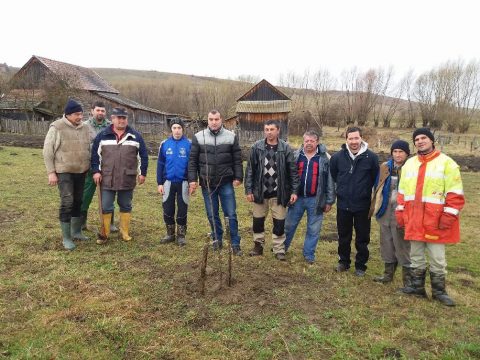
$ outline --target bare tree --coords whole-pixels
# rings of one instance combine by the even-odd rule
[[[336,80],[328,70],[324,69],[321,69],[313,74],[312,85],[313,83],[313,90],[312,94],[313,98],[313,118],[320,130],[323,126],[327,124],[327,119],[331,116],[333,103],[336,97],[334,91],[336,84]]]

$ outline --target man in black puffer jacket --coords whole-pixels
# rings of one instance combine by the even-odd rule
[[[369,213],[372,191],[379,168],[378,156],[368,149],[368,144],[362,140],[360,127],[349,127],[346,132],[346,142],[340,151],[333,155],[330,161],[330,170],[332,177],[336,184],[337,202],[337,227],[339,240],[338,249],[339,261],[336,268],[337,272],[347,271],[350,266],[351,241],[354,227],[356,232],[355,245],[357,251],[355,263],[355,276],[365,276],[369,254],[368,245],[370,241],[370,222]]]
[[[189,193],[193,194],[197,186],[197,181],[199,177],[208,218],[211,226],[214,248],[222,248],[223,229],[219,214],[219,200],[221,203],[224,214],[228,221],[230,232],[233,255],[241,255],[240,243],[234,187],[238,187],[243,182],[243,170],[240,146],[236,134],[222,127],[222,115],[216,110],[211,110],[208,115],[208,128],[196,133],[193,137],[188,168]]]

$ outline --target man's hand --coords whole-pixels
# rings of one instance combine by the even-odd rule
[[[254,196],[253,194],[250,194],[246,195],[246,200],[249,202],[253,202],[254,200]]]
[[[236,187],[240,186],[241,185],[241,181],[239,180],[233,180],[233,186]]]
[[[197,183],[196,182],[192,182],[190,183],[189,184],[189,195],[193,195],[197,187]]]
[[[58,184],[58,177],[56,173],[54,172],[48,174],[48,183],[50,186],[54,186]]]
[[[327,213],[331,210],[332,206],[331,204],[326,204],[324,209],[324,213]]]
[[[143,175],[139,175],[138,178],[138,184],[141,185],[145,183],[146,177]]]
[[[158,186],[157,190],[159,194],[163,195],[164,193],[164,189],[163,185],[158,185]]]
[[[292,194],[290,198],[289,204],[290,203],[292,206],[295,203],[298,198],[299,197],[295,194]]]
[[[93,180],[96,185],[100,185],[102,180],[102,176],[101,173],[95,173],[93,176]]]

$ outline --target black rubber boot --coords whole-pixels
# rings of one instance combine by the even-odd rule
[[[249,252],[249,256],[259,256],[263,255],[263,247],[261,243],[255,241],[254,244],[254,248]]]
[[[402,293],[409,295],[413,295],[425,298],[427,298],[427,293],[426,295],[425,287],[426,269],[412,269],[411,267],[410,272],[411,276],[411,280],[410,284],[402,289]]]
[[[383,283],[383,284],[392,282],[393,280],[397,265],[397,263],[385,263],[385,267],[383,276],[378,276],[374,278],[374,281],[377,282]]]
[[[167,235],[160,240],[160,243],[163,244],[170,243],[175,241],[175,224],[167,224],[166,227],[167,231]]]
[[[186,245],[186,234],[187,226],[185,225],[178,225],[177,223],[177,245],[181,247]]]
[[[455,302],[450,298],[446,291],[445,286],[445,274],[441,274],[435,273],[430,272],[431,285],[432,289],[432,299],[436,300],[444,305],[449,306],[456,306]]]

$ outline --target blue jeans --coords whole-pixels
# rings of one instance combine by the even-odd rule
[[[111,190],[102,190],[102,212],[105,214],[113,213],[114,209],[114,203],[116,194],[117,196],[117,202],[119,206],[121,212],[126,213],[130,213],[132,209],[133,190],[121,190],[117,191]]]
[[[301,220],[305,211],[307,212],[307,229],[304,242],[303,253],[304,258],[308,261],[314,261],[316,248],[319,239],[323,218],[323,214],[316,214],[316,198],[312,196],[313,197],[299,197],[292,207],[288,209],[285,225],[286,240],[285,241],[285,251],[287,251],[294,237],[297,227]]]
[[[228,217],[231,240],[232,247],[240,247],[240,237],[238,231],[238,224],[236,212],[236,202],[234,189],[232,183],[226,183],[214,189],[209,189],[205,187],[202,187],[202,193],[209,222],[212,230],[212,235],[215,231],[215,238],[221,245],[223,237],[223,229],[219,214],[219,200],[220,200],[223,211],[225,217]],[[209,193],[211,196],[212,206],[210,205]],[[212,212],[212,208],[213,206],[213,215]],[[216,232],[214,229],[214,223]]]

